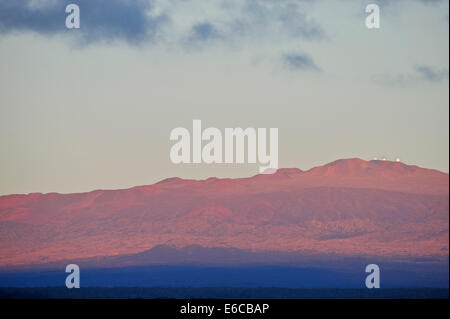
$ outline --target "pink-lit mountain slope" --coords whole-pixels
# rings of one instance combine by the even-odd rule
[[[449,177],[446,173],[388,161],[366,161],[359,159],[344,159],[306,171],[295,169],[281,169],[271,175],[257,175],[251,178],[231,179],[184,180],[179,178],[169,178],[153,185],[121,190],[101,190],[77,194],[44,194],[10,195],[0,197],[0,266],[23,265],[104,256],[112,256],[138,253],[160,245],[179,247],[198,245],[205,247],[227,247],[255,251],[306,252],[315,254],[332,253],[345,255],[412,256],[448,255],[449,241]]]

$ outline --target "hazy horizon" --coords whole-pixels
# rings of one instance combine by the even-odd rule
[[[152,183],[143,184],[139,185],[132,185],[119,188],[102,188],[90,189],[74,192],[61,192],[57,191],[41,192],[40,191],[25,193],[0,194],[0,196],[16,195],[37,194],[41,193],[44,194],[56,193],[61,194],[65,194],[86,193],[95,191],[106,190],[119,190],[128,189],[141,186],[153,185],[166,179],[175,178],[180,178],[184,180],[191,180],[202,181],[206,180],[210,178],[220,178],[218,179],[227,178],[237,178],[235,179],[244,178],[250,178],[254,176],[259,175],[261,173],[256,172],[243,176],[239,176],[231,177],[227,176],[223,177],[217,176],[211,176],[200,178],[186,178],[178,176],[168,176]],[[317,168],[335,162],[333,161],[326,163],[308,168],[309,169],[304,169],[297,167],[279,167],[278,170],[287,169],[299,169],[303,172],[306,172],[314,168]],[[438,171],[442,173],[449,174],[448,172],[445,172],[431,168],[421,167],[419,166],[417,167],[434,170]],[[361,158],[343,158],[341,159],[337,159],[334,161],[342,160],[346,160],[359,159]],[[418,166],[413,164],[401,163],[410,166]],[[386,159],[387,162],[395,162],[394,160]],[[375,159],[367,159],[369,160],[360,159],[366,161],[372,161]],[[377,159],[378,161],[382,161],[382,159]],[[194,163],[190,165],[195,165]],[[250,166],[252,165],[244,164]]]

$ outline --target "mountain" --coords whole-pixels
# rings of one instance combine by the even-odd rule
[[[120,190],[99,190],[77,194],[37,194],[0,196],[0,267],[46,264],[62,261],[92,260],[123,261],[129,266],[145,257],[157,264],[161,247],[184,250],[182,256],[190,251],[188,247],[201,247],[205,249],[196,261],[218,258],[221,248],[244,262],[247,251],[257,255],[265,253],[286,255],[290,254],[359,256],[376,256],[384,258],[448,258],[449,240],[449,177],[446,173],[390,161],[366,161],[359,159],[343,159],[305,171],[297,169],[279,169],[275,174],[261,174],[249,178],[227,179],[186,180],[179,178],[170,178],[152,185]],[[176,257],[177,262],[187,257]]]

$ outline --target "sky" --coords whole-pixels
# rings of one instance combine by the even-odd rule
[[[273,0],[218,0],[204,1],[182,0],[95,0],[62,1],[56,0],[0,0],[0,195],[37,192],[82,192],[97,189],[114,189],[151,184],[168,177],[203,179],[210,177],[244,177],[258,174],[258,164],[173,164],[168,156],[173,143],[169,138],[172,128],[184,127],[192,132],[192,120],[200,119],[204,128],[279,128],[279,167],[296,167],[304,170],[342,158],[399,158],[405,163],[449,172],[449,15],[448,0],[384,0],[380,1],[334,0],[277,1]],[[81,16],[81,29],[67,29],[65,7],[70,3],[79,4]],[[378,3],[381,11],[379,29],[368,29],[365,25],[367,3]]]

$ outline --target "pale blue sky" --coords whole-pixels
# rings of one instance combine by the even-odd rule
[[[448,1],[373,1],[381,6],[381,29],[369,30],[364,25],[366,1],[337,0],[279,1],[121,1],[72,1],[81,5],[81,30],[65,29],[64,1],[0,0],[0,194],[39,192],[79,192],[102,188],[113,189],[153,183],[167,177],[193,178],[250,176],[258,173],[257,165],[173,165],[169,158],[169,132],[176,127],[192,128],[192,119],[200,119],[205,127],[279,127],[279,166],[306,169],[341,158],[358,157],[365,159],[384,156],[392,160],[399,157],[406,163],[449,172],[449,166]]]

